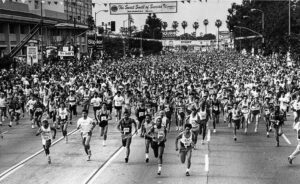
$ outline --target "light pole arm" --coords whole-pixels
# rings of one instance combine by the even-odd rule
[[[245,29],[250,31],[261,36],[264,36],[262,34],[255,31],[246,27],[240,26],[235,26],[233,27]]]

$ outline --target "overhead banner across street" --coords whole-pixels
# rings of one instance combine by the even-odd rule
[[[126,3],[111,3],[109,4],[110,8],[110,14],[112,15],[131,14],[140,14],[159,13],[177,13],[177,1],[162,1],[160,2],[146,2]]]

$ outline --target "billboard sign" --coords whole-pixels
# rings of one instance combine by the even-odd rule
[[[96,38],[96,42],[95,39],[95,35],[91,36],[88,36],[87,39],[88,48],[94,48],[95,45],[96,47],[102,49],[103,47],[103,37],[101,36],[97,36]]]
[[[58,54],[58,56],[63,57],[74,57],[74,51],[59,51]]]
[[[159,2],[146,2],[126,3],[111,3],[109,4],[110,12],[111,15],[131,14],[140,14],[159,13],[177,13],[177,1],[163,1]]]
[[[31,65],[35,63],[38,63],[38,47],[36,46],[27,46],[27,64]]]
[[[176,36],[176,30],[168,30],[164,31],[164,29],[162,32],[163,38],[175,38]]]

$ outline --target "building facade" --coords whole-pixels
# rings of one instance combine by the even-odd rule
[[[43,20],[43,28],[31,39],[38,43],[39,51],[42,47],[44,51],[47,46],[63,46],[67,44],[73,44],[78,46],[80,52],[83,53],[87,52],[87,41],[86,34],[84,34],[88,28],[86,21],[87,17],[92,14],[92,7],[91,0],[5,0],[0,1],[0,56],[7,54],[21,41],[25,38],[28,33],[38,24]],[[19,53],[19,55],[26,55],[26,45]]]

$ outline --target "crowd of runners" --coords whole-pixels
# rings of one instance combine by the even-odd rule
[[[145,162],[149,162],[149,147],[153,149],[155,157],[158,158],[158,175],[161,174],[165,144],[175,144],[165,140],[170,131],[178,131],[174,149],[179,152],[181,162],[187,164],[186,176],[190,175],[192,151],[204,143],[208,128],[212,128],[213,133],[217,132],[220,123],[226,123],[227,128],[232,128],[232,140],[237,142],[237,130],[244,134],[258,131],[258,126],[264,126],[267,138],[272,130],[275,135],[275,145],[280,147],[280,137],[286,138],[283,132],[287,115],[293,114],[294,120],[293,127],[296,131],[298,144],[295,150],[288,158],[290,165],[300,150],[300,125],[299,121],[300,109],[300,69],[269,58],[247,56],[231,51],[219,51],[202,53],[171,53],[134,59],[122,59],[115,61],[98,62],[85,59],[78,61],[57,63],[42,66],[20,67],[15,71],[2,71],[0,81],[0,125],[12,127],[22,123],[23,116],[29,116],[31,121],[31,128],[37,128],[37,135],[41,134],[43,146],[51,164],[50,153],[51,140],[56,136],[56,130],[60,130],[68,143],[68,124],[77,123],[77,127],[81,132],[83,146],[89,161],[91,157],[90,142],[93,130],[96,126],[100,126],[103,139],[103,146],[106,146],[108,127],[108,121],[117,122],[117,128],[121,134],[122,145],[126,148],[125,162],[129,162],[130,146],[133,135],[137,134],[145,140]],[[253,130],[247,126],[252,123],[255,125]],[[82,116],[76,123],[74,116]]]

